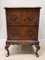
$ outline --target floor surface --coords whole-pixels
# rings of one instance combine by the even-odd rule
[[[24,46],[18,45],[12,45],[9,47],[10,55],[9,57],[6,57],[6,53],[7,53],[4,47],[4,45],[0,45],[0,60],[45,60],[45,45],[42,45],[41,43],[40,47],[41,47],[38,53],[39,53],[40,56],[37,58],[35,55],[35,49],[37,49],[33,46],[32,48],[29,44],[28,46],[22,45]]]

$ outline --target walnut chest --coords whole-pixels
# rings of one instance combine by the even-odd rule
[[[6,16],[7,30],[7,39],[5,48],[7,51],[7,56],[9,56],[9,52],[8,47],[12,44],[26,44],[35,45],[36,47],[36,52],[35,53],[37,57],[39,56],[38,53],[37,53],[40,48],[38,38],[38,32],[39,28],[38,30],[39,26],[39,17],[40,11],[40,7],[34,7],[32,8],[5,8],[6,12]]]

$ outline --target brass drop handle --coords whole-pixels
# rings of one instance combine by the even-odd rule
[[[13,16],[13,20],[16,20],[18,18],[15,16]]]
[[[28,19],[29,21],[33,21],[31,20],[35,17],[33,16],[29,16]]]
[[[32,31],[29,31],[28,34],[31,38],[32,36]]]
[[[13,35],[16,36],[17,34],[17,32],[13,32]]]

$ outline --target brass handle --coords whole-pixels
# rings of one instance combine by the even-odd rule
[[[13,35],[16,36],[17,34],[17,32],[13,32]]]
[[[32,37],[32,31],[29,31],[28,34],[29,37]]]
[[[13,16],[13,20],[16,20],[18,18],[15,16]]]
[[[29,16],[28,19],[29,21],[33,21],[31,20],[35,17],[33,16]]]

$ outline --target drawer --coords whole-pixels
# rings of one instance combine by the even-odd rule
[[[19,40],[37,40],[38,36],[38,29],[33,27],[18,27],[12,26],[8,26],[7,33],[8,31],[8,39],[12,40],[10,39]]]
[[[21,11],[10,10],[9,8],[9,12],[7,9],[7,15],[6,13],[7,17],[6,16],[7,19],[7,24],[11,25],[20,24],[21,22]]]
[[[23,11],[22,20],[22,24],[34,24],[32,25],[37,24],[38,24],[39,20],[39,15],[38,11]]]
[[[13,10],[9,9],[11,10],[7,10],[7,22],[10,26],[11,23],[11,25],[20,24],[38,24],[39,16],[39,11],[37,10],[19,10],[11,9]]]

